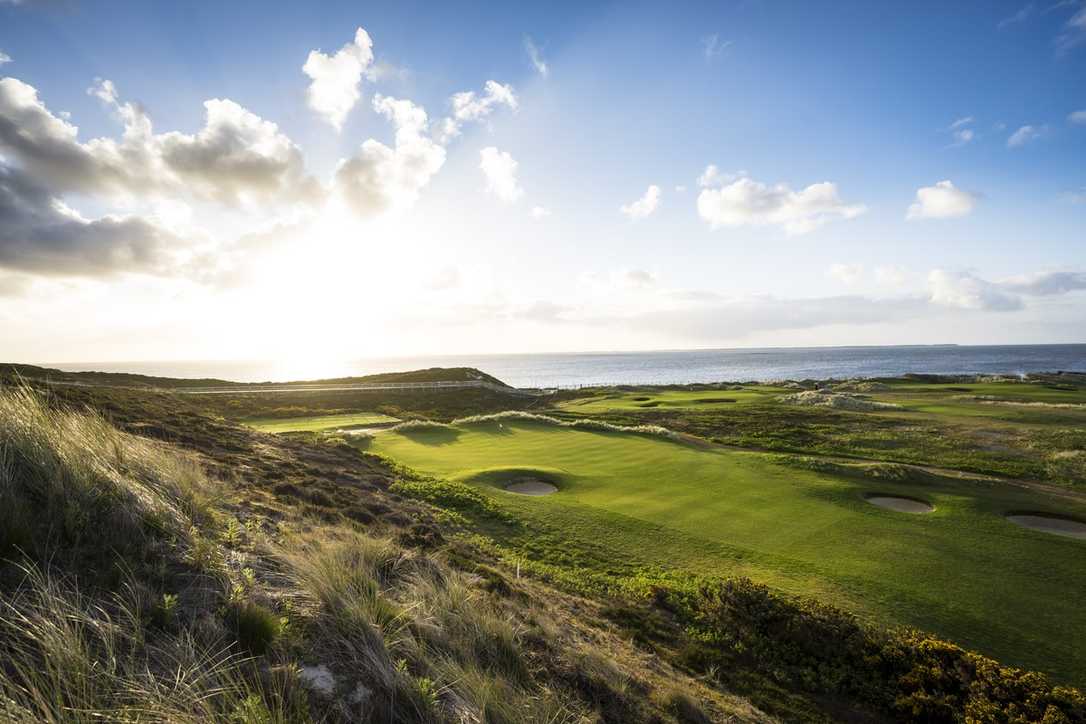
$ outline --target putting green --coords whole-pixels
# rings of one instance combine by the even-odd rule
[[[1004,484],[935,479],[901,482],[825,474],[779,464],[767,454],[695,447],[644,435],[578,430],[535,422],[505,420],[409,434],[379,433],[368,448],[430,475],[468,482],[507,510],[555,531],[554,544],[542,541],[527,545],[530,554],[597,566],[601,571],[628,571],[631,566],[727,575],[740,573],[792,592],[828,599],[878,621],[918,626],[1014,664],[1048,672],[1065,682],[1086,683],[1086,649],[1075,643],[1086,639],[1086,610],[1081,605],[1081,592],[1086,589],[1086,542],[1025,529],[1005,519],[1006,512],[1018,509],[1086,516],[1084,508]],[[509,494],[483,481],[496,470],[534,468],[560,471],[562,483],[557,494],[532,498]],[[936,510],[923,515],[907,515],[868,504],[870,494],[930,500]]]
[[[393,424],[399,421],[395,418],[377,413],[352,413],[332,415],[311,416],[288,418],[264,418],[245,420],[244,424],[264,432],[278,433],[304,431],[314,431],[357,428],[361,427]]]

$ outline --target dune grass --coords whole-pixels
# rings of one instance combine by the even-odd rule
[[[490,529],[533,558],[588,567],[598,572],[632,576],[639,568],[749,576],[787,591],[824,598],[878,620],[921,627],[1011,663],[1051,673],[1064,682],[1086,682],[1086,654],[1074,642],[1086,636],[1086,615],[1077,601],[1086,584],[1086,544],[1017,528],[1002,517],[1006,511],[1028,509],[1086,515],[1084,508],[1011,486],[936,477],[846,475],[787,465],[767,454],[694,448],[648,437],[507,419],[456,427],[456,435],[432,440],[426,431],[412,436],[378,434],[369,448],[426,474],[468,484],[529,526],[524,530],[494,522]],[[503,492],[494,485],[495,470],[534,468],[561,472],[560,493],[530,500]],[[937,506],[931,515],[913,516],[880,509],[863,500],[872,492],[921,498]]]
[[[247,425],[263,432],[275,433],[296,432],[314,432],[321,431],[391,425],[399,422],[396,418],[377,413],[348,413],[346,414],[320,415],[280,418],[255,418],[242,421]]]

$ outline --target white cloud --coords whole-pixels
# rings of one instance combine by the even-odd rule
[[[838,281],[848,286],[854,285],[860,281],[864,275],[865,269],[862,264],[856,264],[834,263],[827,269],[827,274]]]
[[[1075,111],[1069,114],[1067,119],[1069,123],[1080,125],[1086,125],[1086,109]]]
[[[12,62],[11,56],[7,54],[0,50],[0,65]]]
[[[998,282],[1001,288],[1017,293],[1035,296],[1053,296],[1086,289],[1086,273],[1066,271],[1049,271],[1011,277]]]
[[[962,128],[953,132],[954,142],[954,146],[959,146],[964,145],[974,140],[975,136],[975,132],[971,129],[967,128]]]
[[[966,216],[974,210],[978,198],[973,194],[957,188],[950,180],[943,180],[930,187],[922,187],[916,191],[916,201],[907,209],[906,220],[950,218]]]
[[[347,116],[361,97],[360,88],[362,77],[373,61],[372,39],[363,28],[359,27],[352,42],[346,44],[331,57],[318,50],[310,51],[302,70],[311,80],[307,93],[307,102],[310,108],[327,120],[337,131],[341,130]]]
[[[461,128],[464,123],[481,121],[490,116],[494,110],[503,105],[515,112],[520,106],[512,86],[489,79],[484,85],[484,92],[480,95],[472,91],[464,91],[453,94],[450,99],[450,105],[452,109],[452,116],[444,118],[434,124],[433,134],[439,143],[446,144],[461,133]]]
[[[722,54],[725,50],[733,44],[733,41],[721,41],[717,33],[702,37],[701,42],[704,57],[707,62],[711,61]]]
[[[253,202],[310,202],[320,197],[319,185],[305,173],[302,151],[275,126],[228,99],[211,99],[205,102],[206,125],[194,135],[172,132],[155,135],[150,117],[136,104],[119,102],[116,86],[108,80],[99,80],[88,91],[111,107],[125,127],[121,139],[97,138],[81,143],[78,139],[78,128],[65,119],[52,114],[40,100],[35,88],[13,77],[0,79],[0,151],[6,152],[53,193],[75,192],[96,195],[140,197],[168,194],[197,197],[234,205]]]
[[[1023,125],[1014,132],[1008,139],[1006,144],[1008,148],[1015,148],[1023,146],[1041,137],[1047,128],[1044,126]]]
[[[959,118],[952,122],[948,128],[951,130],[957,129],[967,125],[973,124],[975,120],[973,116],[967,116]]]
[[[966,272],[951,272],[936,268],[929,273],[928,279],[931,302],[937,305],[975,310],[1009,311],[1022,308],[1023,304],[1020,298],[1002,290],[998,286]]]
[[[809,232],[833,220],[854,218],[866,212],[866,207],[861,204],[845,204],[840,198],[836,184],[829,182],[816,183],[796,192],[785,184],[768,185],[744,177],[716,188],[704,187],[697,197],[697,207],[700,217],[710,224],[711,228],[749,226],[780,226],[789,234],[801,234]],[[708,166],[698,183],[706,187],[722,178],[713,166]]]
[[[709,164],[696,180],[697,185],[702,188],[727,184],[747,176],[747,172],[742,170],[733,172],[723,172],[714,164]]]
[[[523,196],[524,191],[519,185],[516,177],[518,164],[508,152],[499,151],[496,147],[491,146],[480,150],[480,166],[487,180],[487,191],[492,193],[505,203],[513,203]]]
[[[903,268],[896,266],[880,266],[875,268],[874,273],[876,283],[881,286],[890,287],[898,287],[905,283],[906,277],[906,273]]]
[[[1074,13],[1067,21],[1064,25],[1062,32],[1056,37],[1056,44],[1058,52],[1066,52],[1086,40],[1086,6],[1083,6]]]
[[[1014,14],[1005,18],[999,22],[997,27],[1001,30],[1011,25],[1021,23],[1030,17],[1035,12],[1035,3],[1029,3],[1021,8]]]
[[[389,210],[406,208],[416,201],[421,190],[442,167],[446,157],[445,149],[427,134],[428,117],[424,109],[408,100],[391,98],[377,94],[373,101],[374,110],[387,118],[396,129],[394,147],[390,147],[372,138],[363,143],[358,154],[340,162],[335,173],[335,187],[357,215],[365,217],[377,215]]]
[[[650,185],[645,192],[638,200],[620,207],[620,212],[632,220],[636,220],[646,218],[652,214],[658,208],[661,191],[660,187],[656,185]]]
[[[675,185],[674,189],[676,193],[684,193],[687,189],[685,185]]]
[[[530,211],[531,218],[538,220],[551,216],[552,212],[548,209],[542,206],[536,205]]]
[[[531,37],[526,35],[524,38],[524,45],[525,49],[528,54],[532,64],[538,73],[545,78],[549,76],[549,67],[543,58],[540,50],[534,42]]]
[[[59,200],[22,170],[0,163],[0,267],[38,274],[78,276],[108,276],[120,272],[169,273],[176,268],[172,255],[183,251],[184,241],[150,220],[134,216],[107,215],[96,219],[87,219]]]
[[[596,297],[608,297],[620,292],[640,292],[654,288],[657,284],[657,279],[655,275],[647,270],[634,268],[627,268],[601,272],[586,273],[581,276],[581,281]]]

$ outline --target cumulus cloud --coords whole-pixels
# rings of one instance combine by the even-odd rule
[[[480,155],[480,166],[487,180],[487,191],[493,194],[506,203],[513,203],[522,197],[524,192],[516,178],[518,163],[508,152],[501,151],[492,145],[481,150]]]
[[[1041,137],[1047,129],[1043,126],[1023,125],[1008,137],[1006,144],[1008,148],[1016,148],[1021,147]]]
[[[659,186],[655,185],[650,185],[642,196],[635,201],[620,207],[620,212],[632,220],[637,220],[646,218],[656,211],[659,205],[661,190]]]
[[[1068,122],[1077,125],[1086,125],[1086,109],[1078,110],[1073,112],[1068,115]]]
[[[530,36],[525,35],[524,40],[524,46],[526,51],[533,66],[540,75],[545,78],[549,75],[549,68],[542,56],[541,51]]]
[[[301,150],[272,123],[260,118],[229,99],[212,99],[205,102],[205,127],[193,135],[174,132],[155,134],[150,119],[139,105],[120,102],[113,82],[99,79],[89,92],[109,105],[125,125],[122,139],[96,138],[83,143],[78,140],[78,128],[65,119],[51,113],[38,96],[36,89],[12,77],[0,80],[0,151],[7,152],[36,179],[56,193],[76,192],[97,195],[145,196],[156,194],[190,195],[229,204],[266,201],[307,202],[319,197],[319,185],[305,173]]]
[[[370,217],[392,209],[408,207],[416,201],[420,192],[443,165],[446,157],[446,150],[427,134],[428,117],[424,109],[408,100],[391,98],[378,94],[373,101],[373,109],[390,120],[395,128],[395,142],[392,148],[374,139],[368,139],[362,145],[358,154],[339,163],[335,175],[335,188],[358,216]]]
[[[916,191],[916,201],[907,209],[906,220],[953,218],[965,216],[972,212],[977,202],[977,197],[972,193],[959,189],[949,180],[938,181],[934,186],[922,187]]]
[[[856,284],[862,279],[865,271],[864,266],[860,264],[834,263],[827,269],[827,274],[838,281],[849,286]]]
[[[487,118],[500,106],[505,106],[515,112],[519,105],[514,89],[509,85],[490,80],[485,83],[483,92],[479,94],[473,91],[464,91],[453,94],[450,99],[452,115],[442,119],[434,125],[433,134],[439,143],[446,144],[461,133],[463,123],[482,121]]]
[[[172,271],[171,254],[182,246],[182,240],[148,220],[139,217],[110,215],[88,220],[64,204],[22,170],[0,164],[0,267],[19,271],[50,275],[105,276],[120,272],[166,273]]]
[[[0,65],[12,62],[11,56],[7,54],[0,50]]]
[[[540,220],[550,216],[552,212],[548,209],[542,206],[536,205],[530,211],[530,217],[536,220]]]
[[[935,268],[929,273],[928,280],[931,302],[937,305],[975,310],[1007,311],[1020,309],[1024,306],[1020,297],[1002,290],[999,286],[966,272],[953,272]]]
[[[310,51],[302,70],[311,79],[306,95],[308,105],[337,130],[341,130],[347,116],[361,97],[360,88],[362,77],[374,61],[372,39],[363,28],[359,27],[352,42],[346,44],[333,55],[329,56],[318,50]]]
[[[789,234],[801,234],[809,232],[833,220],[854,218],[866,212],[866,207],[861,204],[846,204],[840,198],[836,184],[829,182],[816,183],[798,191],[792,189],[785,184],[768,185],[745,177],[715,188],[711,187],[720,177],[714,166],[709,166],[698,181],[703,187],[697,198],[698,214],[712,228],[748,226],[780,226]]]

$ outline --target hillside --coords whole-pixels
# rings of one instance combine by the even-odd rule
[[[484,722],[929,721],[1086,721],[1083,695],[919,632],[874,626],[825,603],[783,594],[743,578],[636,576],[622,583],[584,567],[580,555],[535,557],[502,541],[534,529],[467,484],[426,477],[359,449],[366,441],[334,435],[267,435],[208,414],[184,396],[71,388],[38,391],[9,386],[0,390],[0,466],[4,605],[0,612],[0,636],[9,655],[0,678],[8,718],[25,721],[301,721]]]
[[[506,387],[502,381],[475,368],[431,368],[399,372],[380,373],[371,375],[298,381],[245,383],[213,378],[188,379],[152,376],[136,374],[92,371],[72,372],[26,364],[5,363],[0,365],[0,379],[18,377],[35,380],[92,385],[184,390],[189,389],[231,387],[256,390],[268,386],[289,386],[293,385],[322,386],[380,383],[444,382],[480,381]]]

